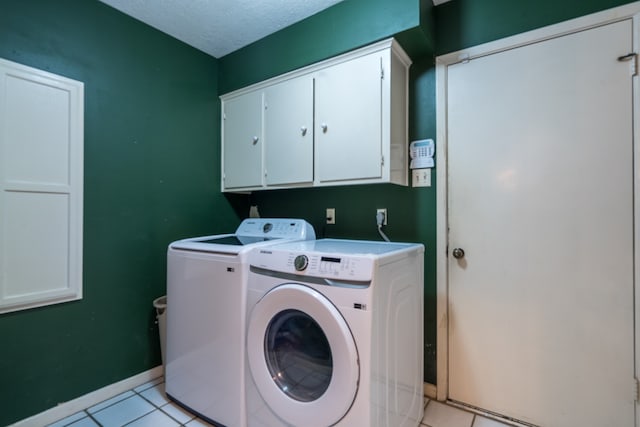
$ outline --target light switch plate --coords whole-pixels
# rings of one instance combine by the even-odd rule
[[[431,187],[431,169],[427,168],[423,169],[412,169],[412,187]]]

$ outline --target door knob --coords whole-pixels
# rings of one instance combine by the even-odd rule
[[[256,145],[259,139],[257,136],[254,136],[252,139],[252,144],[255,145]]]
[[[454,248],[452,252],[453,257],[457,259],[461,259],[464,257],[465,253],[463,249],[461,248]]]
[[[323,133],[326,133],[328,129],[328,127],[326,123],[322,123],[321,126],[321,130],[322,128]]]
[[[306,126],[302,126],[300,130],[301,130],[302,137],[303,136],[305,136],[307,132],[307,128]]]

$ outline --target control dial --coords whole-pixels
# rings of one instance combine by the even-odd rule
[[[295,270],[300,271],[302,271],[306,269],[309,261],[307,256],[305,255],[297,255],[294,260],[294,264]]]
[[[265,223],[263,227],[263,232],[266,233],[270,232],[272,230],[273,226],[273,224],[271,223]]]

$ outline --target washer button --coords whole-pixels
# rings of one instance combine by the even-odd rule
[[[294,266],[297,271],[302,271],[306,269],[308,265],[308,257],[305,255],[298,255],[294,260]]]

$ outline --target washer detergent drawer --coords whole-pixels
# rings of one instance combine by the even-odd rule
[[[245,426],[242,382],[244,378],[243,372],[245,316],[244,296],[246,292],[246,275],[237,257],[169,249],[167,261],[167,323],[166,392],[170,397],[189,409],[215,422],[229,426]]]

